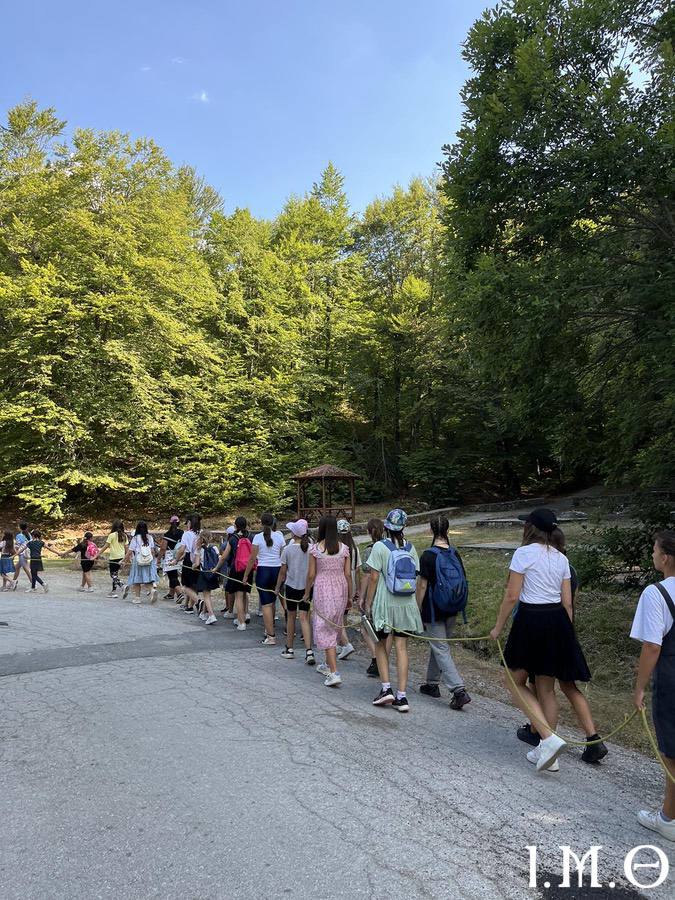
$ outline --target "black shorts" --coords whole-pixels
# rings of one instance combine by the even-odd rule
[[[94,560],[88,559],[81,559],[80,563],[82,571],[86,573],[92,570],[94,565]]]
[[[192,568],[193,564],[190,554],[186,553],[183,559],[183,566],[181,574],[181,582],[183,586],[190,589],[194,589],[196,586],[199,573]]]
[[[304,593],[304,589],[298,589],[285,585],[282,592],[285,596],[286,602],[286,607],[288,611],[298,611],[309,612],[310,606],[309,601],[303,601]]]
[[[409,635],[395,630],[391,632],[381,630],[376,632],[379,641],[385,641],[389,636],[404,637],[408,637]]]
[[[225,586],[225,592],[228,594],[233,594],[240,593],[249,594],[251,590],[253,575],[252,571],[249,575],[247,583],[243,584],[244,571],[236,572],[231,570]]]
[[[170,588],[175,589],[179,584],[179,575],[178,570],[170,570],[165,573],[167,576]]]

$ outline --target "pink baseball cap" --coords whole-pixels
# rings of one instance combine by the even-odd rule
[[[296,537],[302,537],[307,534],[308,530],[308,522],[304,519],[299,519],[298,521],[292,522],[287,523],[287,529]]]
[[[178,523],[180,520],[178,516],[176,515],[174,515],[170,517],[170,523]]]

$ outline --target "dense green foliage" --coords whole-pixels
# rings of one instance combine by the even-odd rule
[[[666,0],[509,0],[474,24],[464,47],[474,73],[462,92],[466,112],[458,141],[446,149],[443,189],[447,199],[448,251],[458,264],[452,293],[466,326],[467,347],[502,411],[499,427],[516,470],[534,456],[567,478],[590,470],[607,478],[646,484],[672,483],[675,477],[675,195],[675,63],[673,52],[675,13]]]
[[[152,141],[77,129],[67,143],[55,113],[28,102],[11,110],[0,138],[0,416],[3,458],[0,497],[16,497],[36,514],[54,516],[104,497],[108,505],[196,505],[216,512],[240,503],[275,504],[289,497],[292,472],[316,463],[332,461],[363,474],[363,499],[409,490],[437,504],[467,494],[511,494],[544,478],[569,479],[592,474],[642,483],[665,483],[675,475],[673,365],[674,327],[673,93],[672,16],[658,0],[511,0],[473,25],[464,51],[475,73],[464,88],[465,120],[456,144],[448,148],[442,183],[418,180],[372,202],[360,217],[351,213],[340,175],[331,164],[305,196],[290,198],[275,221],[259,221],[243,208],[225,215],[219,197],[189,168],[176,169]]]

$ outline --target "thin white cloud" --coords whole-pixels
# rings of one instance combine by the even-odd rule
[[[210,103],[210,97],[206,90],[202,90],[192,95],[191,100],[205,104]]]
[[[147,65],[143,65],[141,68],[142,73],[143,72],[147,72],[151,71],[151,66]]]
[[[178,56],[171,58],[171,63],[179,65],[183,64],[187,61],[185,58]]]

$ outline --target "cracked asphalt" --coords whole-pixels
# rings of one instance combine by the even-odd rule
[[[659,845],[675,868],[675,849],[635,823],[636,809],[658,804],[662,779],[655,761],[613,745],[608,760],[596,769],[580,763],[578,750],[564,753],[559,774],[537,774],[513,733],[521,718],[509,706],[474,695],[474,702],[461,714],[412,690],[410,715],[371,707],[377,682],[364,676],[365,659],[356,656],[342,664],[343,687],[331,690],[300,658],[290,662],[280,658],[281,647],[261,647],[258,620],[246,633],[236,633],[226,621],[208,629],[169,603],[137,606],[104,598],[105,572],[97,572],[98,594],[76,594],[77,573],[63,570],[50,578],[50,594],[0,594],[0,662],[0,897],[4,900],[150,900],[220,900],[224,898],[442,898],[629,897],[639,895],[623,878],[623,858],[635,845]],[[600,880],[618,887],[577,891],[544,887],[544,878],[562,876],[560,845],[569,845],[579,854],[600,844]],[[529,844],[538,846],[538,888],[529,888]],[[661,887],[644,893],[655,898],[674,896],[675,871]],[[649,869],[635,873],[645,882],[656,877]]]

